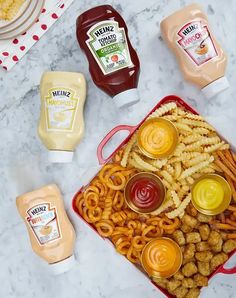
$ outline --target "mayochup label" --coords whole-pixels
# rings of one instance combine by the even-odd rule
[[[177,33],[180,38],[177,42],[180,47],[184,50],[187,55],[192,61],[195,65],[199,66],[205,63],[218,55],[213,41],[210,34],[207,23],[203,20],[199,21],[193,21],[189,23],[184,25]]]
[[[133,65],[131,60],[128,46],[125,32],[124,28],[120,28],[118,22],[114,21],[102,21],[91,27],[87,34],[89,38],[86,42],[90,50],[98,64],[104,75],[109,74],[113,72]]]

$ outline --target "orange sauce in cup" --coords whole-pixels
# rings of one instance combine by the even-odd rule
[[[154,239],[147,243],[143,250],[141,258],[142,266],[149,276],[156,278],[167,278],[175,274],[179,269],[182,263],[182,254],[181,250],[179,246],[176,242],[169,238],[161,237],[163,238],[158,238]]]
[[[172,122],[162,118],[154,118],[146,121],[140,128],[138,134],[138,145],[141,151],[147,156],[153,158],[163,158],[168,156],[172,154],[176,147],[178,142],[178,133],[176,128]]]

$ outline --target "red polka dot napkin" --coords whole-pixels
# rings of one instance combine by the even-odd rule
[[[27,52],[45,33],[56,21],[65,11],[72,3],[75,0],[46,0],[44,7],[38,19],[35,24],[24,33],[18,36],[13,39],[0,41],[0,66],[6,70],[10,70]]]

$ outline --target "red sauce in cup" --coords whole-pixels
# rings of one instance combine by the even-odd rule
[[[125,195],[126,201],[130,208],[137,212],[144,213],[150,213],[154,211],[159,208],[163,201],[165,196],[165,189],[159,177],[151,173],[140,173],[133,176],[127,183],[125,190]]]

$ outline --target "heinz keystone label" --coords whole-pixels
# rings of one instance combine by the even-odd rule
[[[133,65],[131,60],[128,46],[125,32],[124,28],[120,28],[118,22],[114,21],[102,21],[91,27],[87,33],[90,38],[86,41],[87,45],[99,66],[105,76],[113,72]]]
[[[180,38],[177,42],[181,48],[185,51],[186,55],[191,59],[193,63],[199,66],[205,63],[218,55],[213,41],[210,34],[207,24],[204,20],[199,21],[193,21],[189,23],[184,25],[177,33]]]

